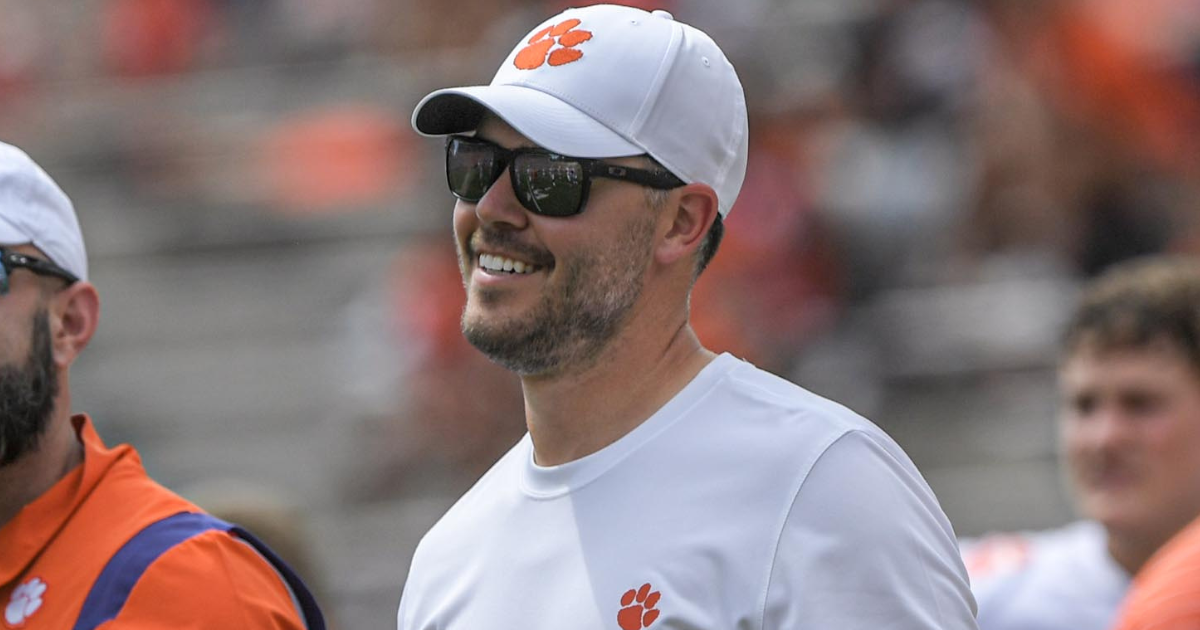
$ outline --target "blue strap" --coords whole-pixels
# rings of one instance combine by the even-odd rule
[[[270,561],[289,587],[304,616],[308,630],[326,630],[323,615],[315,598],[299,576],[289,565],[264,543],[244,529],[238,526],[232,526],[228,531],[248,543],[264,557]]]
[[[210,515],[199,513],[179,513],[149,525],[124,544],[105,566],[86,597],[74,630],[91,630],[116,617],[124,606],[133,588],[147,568],[166,551],[195,536],[211,530],[225,531],[245,540],[272,563],[291,589],[305,617],[309,630],[325,630],[323,617],[311,593],[292,569],[262,543],[244,530]]]

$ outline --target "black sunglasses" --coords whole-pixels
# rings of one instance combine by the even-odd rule
[[[10,277],[14,269],[25,268],[39,275],[57,277],[66,280],[69,285],[79,280],[75,275],[49,261],[8,250],[0,246],[0,295],[6,295],[10,288]]]
[[[507,167],[510,174],[512,187],[520,204],[535,214],[554,217],[569,217],[583,212],[593,176],[626,181],[661,190],[682,187],[686,183],[668,172],[619,166],[596,159],[568,157],[537,148],[507,149],[480,138],[461,136],[449,136],[446,146],[446,173],[450,191],[458,198],[471,203],[478,203]]]

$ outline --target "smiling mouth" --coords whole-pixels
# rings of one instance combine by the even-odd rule
[[[541,266],[492,254],[480,254],[477,259],[477,263],[480,268],[492,273],[507,273],[517,275],[526,275],[534,273],[541,270]]]

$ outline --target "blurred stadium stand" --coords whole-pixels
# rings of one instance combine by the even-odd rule
[[[181,490],[212,479],[240,479],[293,505],[332,618],[343,628],[390,628],[413,546],[445,508],[522,431],[517,381],[479,358],[457,335],[460,292],[449,234],[451,198],[442,189],[438,142],[416,138],[406,121],[417,99],[435,86],[485,82],[517,37],[565,3],[548,0],[260,0],[83,0],[68,3],[0,1],[0,138],[25,148],[54,175],[77,203],[103,305],[100,333],[75,370],[76,407],[92,414],[109,440],[137,444],[153,475]],[[1146,252],[1200,250],[1200,12],[1190,0],[748,0],[650,3],[710,31],[732,57],[747,87],[754,136],[747,188],[729,222],[728,241],[696,291],[697,326],[711,347],[731,350],[863,412],[893,434],[925,472],[960,534],[1060,524],[1072,515],[1056,469],[1054,364],[1057,333],[1079,282],[1115,260]]]

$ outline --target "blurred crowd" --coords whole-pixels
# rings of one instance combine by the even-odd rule
[[[697,287],[692,306],[699,334],[711,348],[733,352],[783,375],[804,375],[807,351],[852,329],[877,329],[879,305],[893,303],[897,291],[1018,281],[1074,283],[1138,253],[1200,251],[1200,4],[1185,0],[662,0],[625,4],[664,9],[708,31],[728,51],[747,88],[752,134],[748,176],[719,254]],[[254,242],[339,234],[339,222],[400,212],[410,218],[394,231],[396,258],[350,301],[341,328],[349,364],[345,383],[333,384],[361,422],[362,470],[353,475],[362,499],[403,492],[411,471],[444,470],[449,477],[474,478],[523,431],[517,381],[469,349],[456,330],[462,295],[448,231],[451,199],[441,188],[436,142],[415,137],[406,120],[417,97],[431,87],[490,79],[490,66],[531,23],[576,2],[552,0],[408,0],[85,0],[69,4],[0,0],[0,134],[62,165],[102,173],[122,195],[163,210],[160,248],[207,238]],[[999,339],[979,352],[1012,350],[1004,329],[973,320]],[[884,346],[865,361],[909,369]],[[78,205],[85,229],[105,230],[84,201]],[[1029,304],[1029,317],[1052,317]]]

